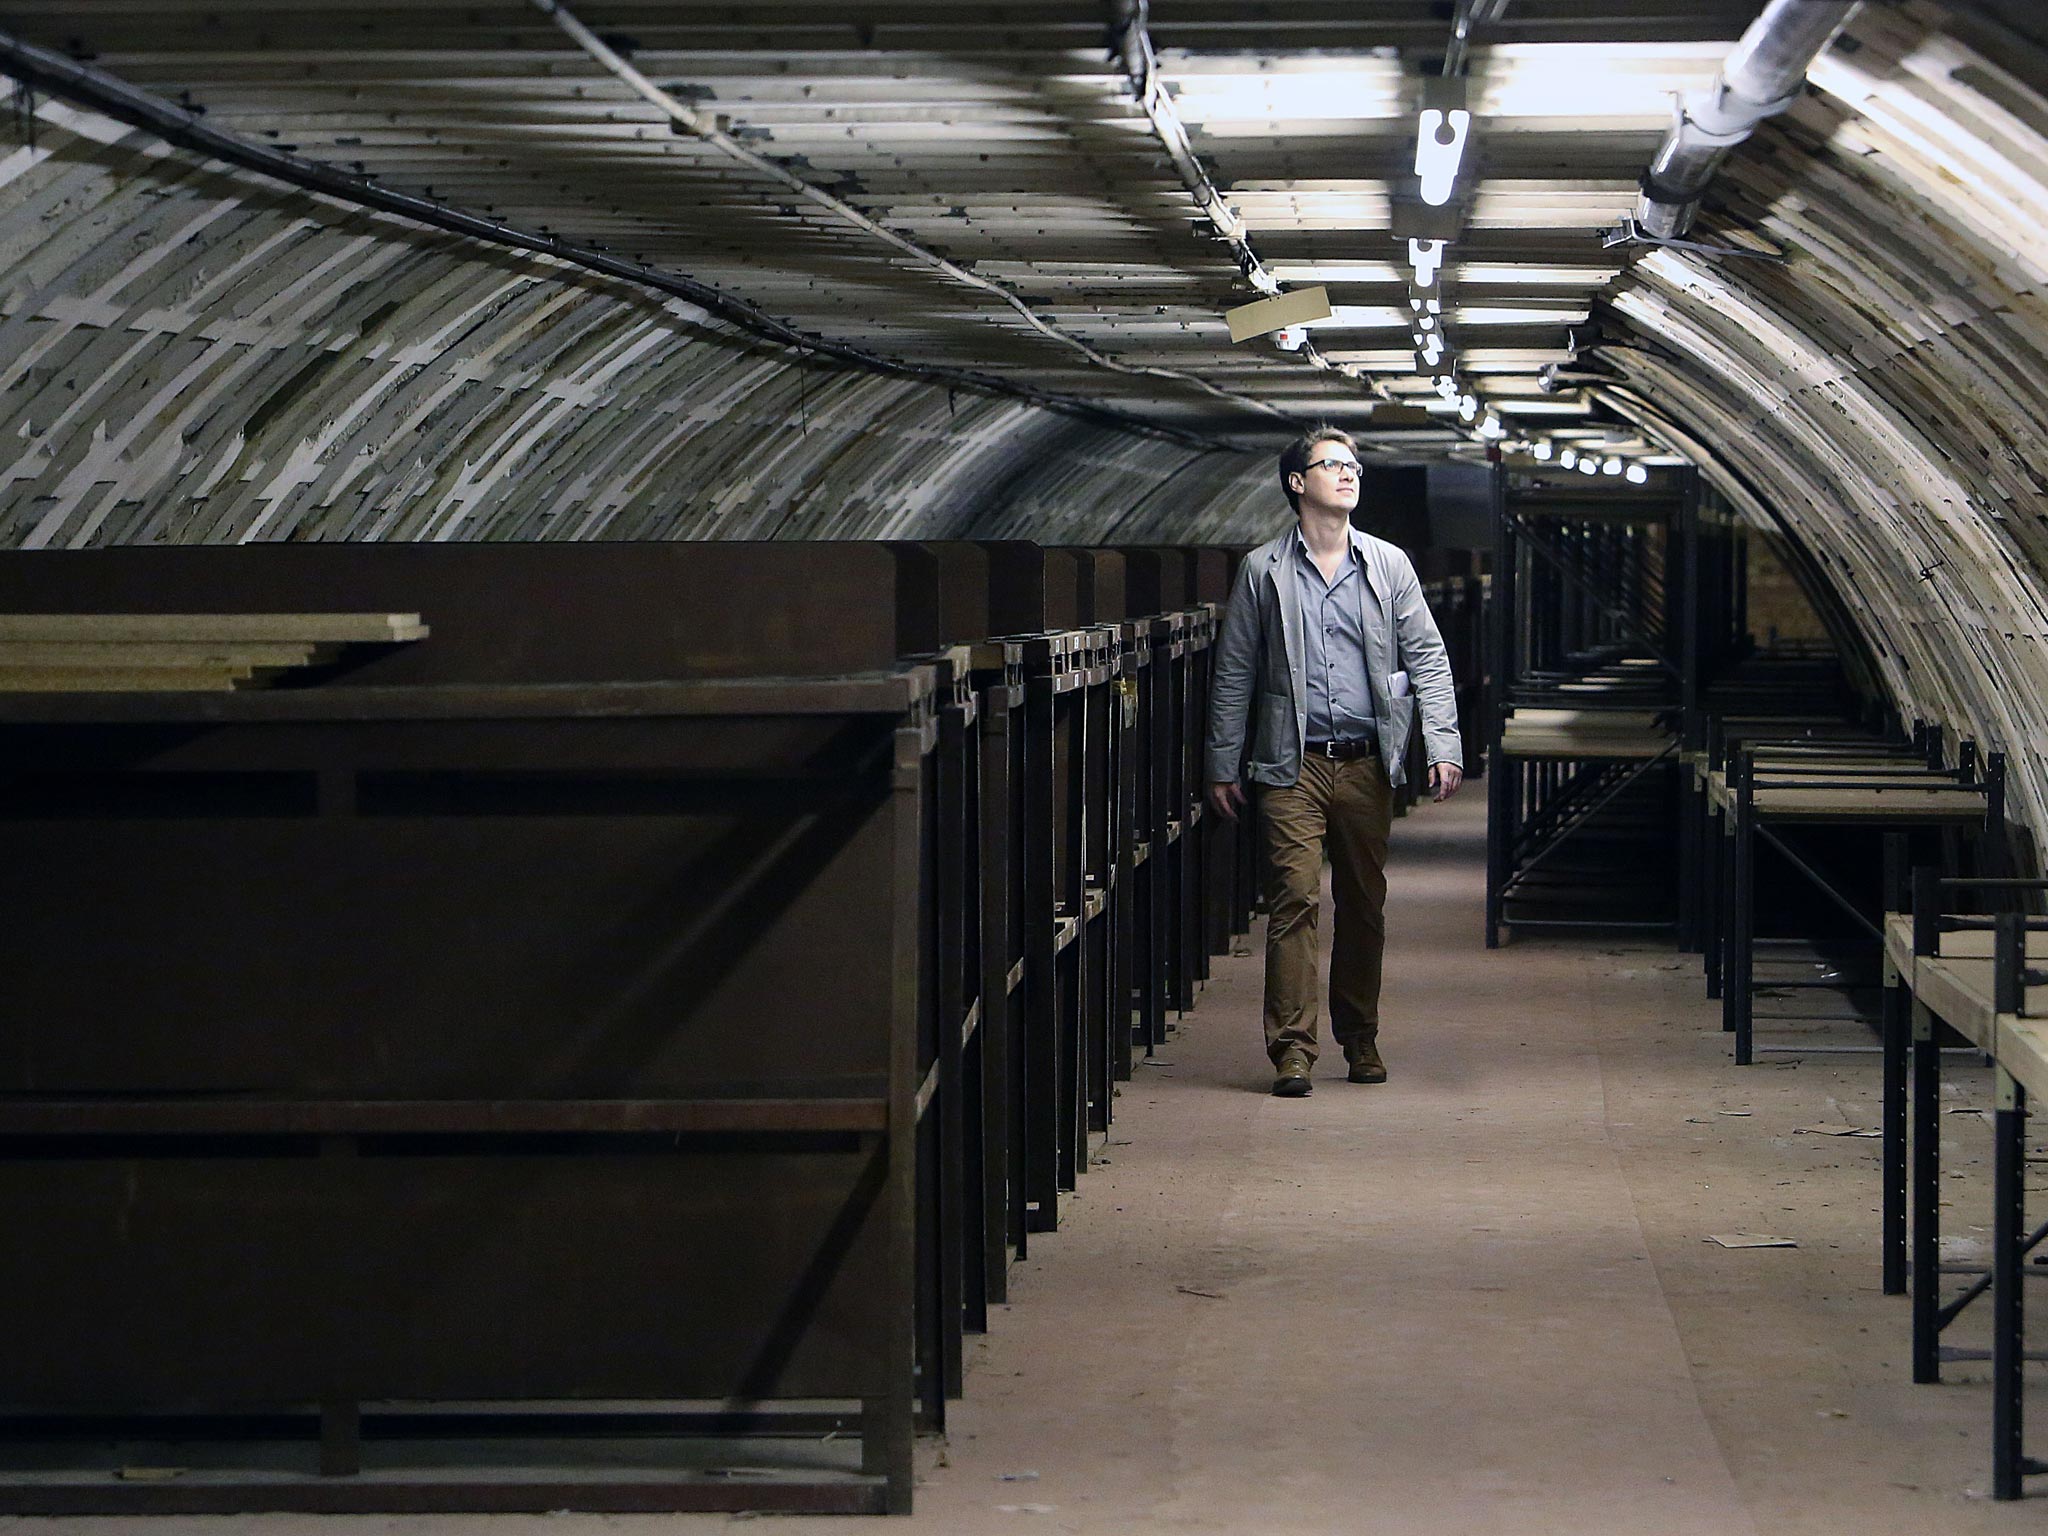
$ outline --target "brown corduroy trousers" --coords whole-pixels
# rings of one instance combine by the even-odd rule
[[[1347,1051],[1376,1042],[1384,944],[1385,865],[1391,828],[1392,796],[1385,770],[1376,755],[1336,761],[1308,755],[1294,787],[1263,786],[1259,793],[1259,811],[1268,869],[1264,1025],[1268,1054],[1276,1064],[1287,1049],[1301,1049],[1312,1062],[1318,1054],[1318,932],[1322,862],[1327,844],[1335,909],[1329,996],[1332,1036]]]

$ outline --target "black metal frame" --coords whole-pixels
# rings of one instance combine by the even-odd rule
[[[1940,766],[1939,734],[1922,731],[1925,766],[1900,775],[1924,781],[1926,787],[1956,790],[1959,804],[1953,809],[1927,808],[1922,816],[1902,817],[1896,810],[1865,818],[1839,813],[1815,815],[1782,808],[1765,815],[1756,801],[1757,790],[1783,787],[1828,790],[1869,788],[1869,779],[1841,778],[1827,766],[1808,772],[1786,762],[1757,767],[1757,756],[1775,743],[1754,739],[1731,744],[1725,766],[1729,804],[1722,827],[1728,844],[1726,862],[1715,867],[1721,883],[1716,898],[1724,916],[1716,934],[1724,1031],[1731,1033],[1736,1064],[1751,1065],[1757,1052],[1755,999],[1759,992],[1790,989],[1796,985],[1781,979],[1757,980],[1756,888],[1755,869],[1758,842],[1768,845],[1797,873],[1869,937],[1872,953],[1867,981],[1845,989],[1881,993],[1884,939],[1881,923],[1885,891],[1873,892],[1877,913],[1865,912],[1839,882],[1793,849],[1782,830],[1808,824],[1822,824],[1839,831],[1865,831],[1880,837],[1891,831],[1973,827],[1980,849],[1995,848],[2003,834],[2004,756],[1988,753],[1981,767],[1974,743],[1962,742],[1953,767]],[[1880,763],[1897,755],[1897,748],[1874,742],[1862,747],[1830,744],[1830,757],[1868,757]],[[1983,797],[1984,810],[1978,813],[1964,797]],[[1760,1049],[1809,1049],[1813,1047],[1767,1045]]]
[[[1991,1056],[1998,1077],[1993,1126],[1992,1266],[1985,1273],[1940,1262],[1942,1019],[1917,991],[1910,998],[1912,1046],[1911,1275],[1913,1381],[1937,1383],[1943,1362],[1984,1359],[1986,1351],[1941,1345],[1940,1333],[1987,1292],[1992,1297],[1993,1497],[2002,1501],[2022,1498],[2026,1476],[2048,1473],[2048,1464],[2024,1452],[2024,1363],[2048,1357],[2026,1352],[2024,1333],[2024,1257],[2048,1237],[2048,1223],[2028,1232],[2024,1179],[2028,1091],[1997,1056],[1997,1039],[1973,1042]],[[2027,965],[2026,933],[2048,931],[2048,918],[2009,911],[1987,916],[1950,913],[1947,897],[1974,895],[2011,899],[2048,894],[2048,881],[1993,878],[1942,878],[1934,865],[1915,868],[1911,882],[1914,960],[1936,957],[1941,933],[1988,928],[1994,934],[1990,1006],[1993,1017],[2025,1017],[2026,988],[2048,982],[2048,973]],[[1943,1297],[1942,1277],[1960,1267],[1971,1280],[1956,1296]]]
[[[1676,849],[1662,846],[1673,819],[1663,801],[1674,778],[1675,750],[1626,757],[1510,751],[1509,720],[1517,709],[1562,707],[1582,711],[1681,711],[1687,666],[1697,649],[1688,628],[1696,612],[1693,526],[1698,502],[1690,477],[1678,496],[1627,496],[1540,480],[1524,484],[1498,471],[1495,480],[1496,538],[1487,624],[1490,684],[1486,769],[1489,814],[1485,937],[1489,949],[1514,929],[1567,930],[1669,929],[1677,920]],[[1623,871],[1652,883],[1625,893],[1613,889]],[[1661,903],[1673,909],[1670,919],[1635,916]],[[1566,859],[1582,853],[1585,861],[1565,868]],[[1517,898],[1536,905],[1517,912]]]

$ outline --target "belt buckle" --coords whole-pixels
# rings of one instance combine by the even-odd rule
[[[1339,743],[1334,738],[1322,744],[1322,755],[1328,760],[1337,760],[1339,756]]]

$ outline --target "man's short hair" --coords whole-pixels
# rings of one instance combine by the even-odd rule
[[[1313,451],[1318,445],[1328,442],[1342,443],[1356,459],[1360,454],[1355,440],[1343,430],[1326,426],[1316,426],[1284,448],[1279,461],[1279,475],[1281,487],[1294,511],[1299,513],[1299,496],[1288,483],[1289,475],[1305,474]]]

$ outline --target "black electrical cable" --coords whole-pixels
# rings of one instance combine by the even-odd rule
[[[710,285],[380,185],[373,178],[252,142],[204,123],[198,115],[132,85],[109,72],[0,32],[0,72],[27,86],[99,112],[179,147],[283,182],[455,234],[549,256],[568,264],[687,300],[741,330],[804,353],[833,358],[863,371],[901,376],[1018,400],[1137,434],[1163,439],[1206,451],[1232,451],[1237,446],[1221,439],[1158,423],[1106,405],[1041,390],[994,375],[897,359],[800,329]]]

